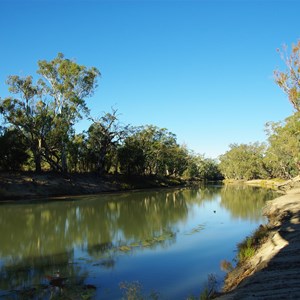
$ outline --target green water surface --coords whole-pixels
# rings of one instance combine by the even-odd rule
[[[153,291],[162,299],[185,299],[190,295],[198,296],[206,282],[208,274],[214,274],[221,286],[225,273],[221,268],[221,261],[225,259],[232,261],[235,255],[236,244],[266,220],[262,215],[262,208],[267,200],[274,198],[274,193],[264,189],[244,186],[220,186],[212,185],[199,188],[132,192],[60,199],[36,203],[6,204],[0,205],[0,299],[121,299],[126,290],[120,287],[132,286],[146,297]],[[59,276],[58,283],[52,280]]]

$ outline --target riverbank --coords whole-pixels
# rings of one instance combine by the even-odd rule
[[[263,243],[251,258],[238,266],[228,274],[223,288],[224,294],[218,297],[219,300],[246,299],[300,299],[300,183],[294,180],[292,185],[289,181],[286,185],[281,185],[281,190],[293,186],[286,194],[273,200],[268,202],[264,210],[264,215],[266,215],[269,221],[267,225],[268,232],[267,237]]]
[[[112,175],[100,177],[94,174],[69,174],[65,175],[53,173],[43,173],[39,174],[23,172],[25,173],[6,173],[0,173],[0,201],[32,199],[61,196],[82,195],[121,191],[138,189],[155,188],[182,186],[189,185],[189,182],[169,177],[170,178],[151,176],[130,176]]]

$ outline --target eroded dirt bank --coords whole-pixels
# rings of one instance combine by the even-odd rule
[[[268,238],[256,252],[256,253],[249,261],[238,267],[229,273],[225,282],[224,290],[225,294],[216,298],[221,300],[238,299],[300,299],[300,188],[299,186],[287,191],[285,195],[268,202],[264,210],[264,214],[268,217],[269,221],[268,225],[269,233]]]
[[[43,173],[39,174],[31,173],[12,173],[4,172],[0,174],[0,201],[33,199],[60,196],[81,195],[102,193],[105,192],[115,192],[127,190],[150,188],[156,188],[187,185],[192,183],[185,182],[179,179],[150,176],[130,176],[112,175],[100,177],[94,174],[67,174],[65,175],[53,173]]]

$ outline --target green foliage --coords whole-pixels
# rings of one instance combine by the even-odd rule
[[[230,212],[232,217],[237,219],[242,218],[258,222],[261,217],[261,211],[251,209],[254,200],[257,206],[261,208],[265,206],[266,201],[273,199],[278,195],[271,190],[245,185],[224,185],[221,191],[221,206]]]
[[[274,73],[275,78],[275,82],[279,85],[288,96],[289,100],[295,109],[299,112],[300,110],[300,79],[299,81],[300,73],[300,40],[296,43],[298,44],[292,45],[292,49],[291,53],[288,53],[287,46],[284,46],[282,51],[278,50],[287,68],[285,72],[282,72],[276,69]]]
[[[219,167],[217,161],[213,159],[203,157],[205,156],[203,155],[197,155],[192,152],[189,154],[188,165],[185,173],[188,178],[194,178],[204,180],[204,179],[209,180],[218,180],[222,179],[222,175],[219,169]]]
[[[120,163],[120,168],[122,173],[129,175],[134,174],[143,174],[145,169],[145,165],[146,157],[142,148],[139,140],[131,136],[126,139],[124,143],[118,150],[118,159]]]
[[[22,78],[18,76],[9,76],[7,82],[9,86],[9,91],[17,98],[9,97],[0,101],[0,110],[5,122],[20,133],[23,137],[34,158],[36,171],[41,171],[42,149],[46,142],[46,137],[51,131],[51,117],[48,105],[42,99],[42,90],[38,85],[34,85],[31,76],[29,76]]]
[[[293,177],[299,174],[300,162],[300,114],[299,112],[286,119],[284,123],[267,123],[267,129],[269,146],[267,151],[265,160],[268,171],[272,177],[289,178]]]
[[[264,178],[267,174],[265,169],[264,162],[265,146],[262,144],[256,143],[250,144],[230,144],[230,150],[225,153],[225,154],[220,156],[220,163],[219,167],[223,175],[226,179],[245,180]]]
[[[0,170],[6,170],[13,171],[20,170],[30,156],[27,153],[27,147],[24,141],[23,137],[18,131],[13,129],[12,130],[6,129],[0,137]]]
[[[76,121],[82,117],[82,113],[87,114],[88,110],[84,99],[91,96],[97,86],[97,77],[101,74],[95,67],[89,68],[78,64],[74,61],[64,58],[63,54],[59,53],[56,58],[50,61],[43,60],[38,62],[39,70],[36,72],[42,76],[38,82],[44,94],[50,99],[51,114],[53,115],[52,122],[53,129],[51,130],[52,136],[51,140],[55,144],[50,148],[46,148],[46,157],[51,165],[57,169],[63,171],[67,171],[67,159],[66,146],[69,140],[69,136],[72,131],[72,127]]]
[[[67,171],[67,145],[75,122],[82,117],[82,112],[87,113],[88,111],[84,99],[92,94],[96,86],[96,81],[99,71],[95,68],[88,69],[84,66],[79,65],[75,62],[64,58],[63,54],[59,54],[56,58],[51,61],[38,61],[39,69],[37,73],[41,75],[38,81],[35,85],[31,76],[24,77],[14,76],[9,76],[7,82],[10,93],[15,97],[9,97],[0,101],[0,112],[4,118],[4,121],[17,130],[22,134],[34,158],[36,171],[40,171],[42,160],[46,161],[54,170],[63,171]]]
[[[160,175],[164,176],[168,175],[181,176],[187,167],[188,155],[186,148],[177,144],[175,135],[164,128],[159,128],[152,125],[147,126],[143,126],[133,129],[133,134],[132,134],[126,138],[123,144],[118,151],[118,155],[121,171],[126,174],[153,175]]]
[[[290,178],[299,174],[300,166],[300,79],[300,40],[293,46],[289,54],[285,45],[282,51],[278,50],[287,68],[283,71],[275,70],[274,73],[275,81],[283,90],[288,96],[289,101],[297,112],[281,123],[268,122],[267,126],[268,140],[268,147],[265,149],[257,144],[243,145],[232,145],[230,150],[220,157],[220,168],[225,178],[232,179],[255,179],[275,177],[286,178]]]
[[[70,136],[70,139],[68,145],[67,144],[68,156],[69,170],[73,172],[77,172],[86,171],[90,170],[89,161],[90,163],[90,154],[88,151],[87,141],[86,140],[87,138],[85,133],[81,133],[79,134],[75,134]]]
[[[107,113],[98,120],[94,120],[92,124],[88,130],[88,138],[87,140],[88,148],[92,149],[91,162],[95,167],[96,171],[101,175],[106,171],[107,173],[114,162],[116,165],[117,149],[122,140],[128,135],[129,131],[129,125],[124,126],[120,124],[118,118],[117,114],[117,110],[113,110],[112,113]]]
[[[254,256],[254,255],[256,251],[259,247],[266,239],[268,235],[269,232],[267,227],[261,225],[252,235],[245,238],[242,242],[238,244],[238,251],[237,256],[236,258],[238,263],[242,263]]]
[[[247,260],[253,256],[254,256],[255,252],[255,246],[253,245],[253,241],[252,237],[247,237],[242,243],[238,245],[238,252],[237,259],[239,263],[241,263]]]

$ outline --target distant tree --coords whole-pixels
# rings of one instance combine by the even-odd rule
[[[160,128],[150,125],[135,128],[134,133],[127,137],[118,152],[121,168],[122,171],[128,173],[136,173],[148,175],[173,175],[177,176],[183,173],[187,166],[187,152],[185,148],[177,144],[176,140],[176,136],[165,128]]]
[[[118,148],[118,160],[120,164],[120,169],[122,173],[129,175],[142,175],[145,173],[146,157],[141,144],[141,141],[136,138],[137,137],[133,135],[126,138],[124,142],[121,147]]]
[[[278,50],[282,58],[285,63],[287,68],[284,72],[277,70],[274,71],[275,81],[283,90],[288,96],[289,100],[295,109],[299,112],[300,110],[300,39],[296,45],[292,45],[292,50],[290,55],[287,50],[287,46],[284,46],[282,51]]]
[[[225,178],[230,179],[242,180],[242,179],[246,180],[263,178],[267,175],[264,166],[264,160],[265,146],[261,144],[257,143],[251,144],[230,144],[230,150],[224,154],[220,156],[220,162],[219,167],[221,172]]]
[[[204,155],[196,154],[190,151],[189,156],[188,166],[186,172],[187,173],[187,177],[204,180],[218,180],[222,179],[222,175],[219,169],[218,163],[217,161],[213,159],[207,158],[206,159]]]
[[[88,165],[87,161],[89,156],[88,154],[87,147],[87,138],[85,133],[81,133],[79,134],[75,134],[71,136],[67,147],[68,151],[68,161],[70,171],[77,172],[85,171],[89,171]]]
[[[178,145],[177,143],[170,147],[169,149],[165,154],[165,159],[166,167],[165,172],[166,170],[167,175],[182,176],[183,174],[186,170],[188,166],[188,150],[185,145]]]
[[[112,113],[107,113],[98,119],[93,121],[92,125],[88,128],[88,145],[92,151],[92,157],[94,157],[94,160],[98,174],[101,175],[105,173],[110,168],[107,166],[111,166],[111,160],[115,153],[116,156],[117,147],[122,140],[128,135],[129,129],[129,125],[124,126],[120,124],[117,114],[117,110],[113,109]]]
[[[205,158],[204,160],[203,169],[203,178],[207,180],[219,180],[223,179],[223,176],[220,171],[218,162],[214,159],[209,158]]]
[[[269,171],[272,177],[290,178],[299,174],[300,168],[300,113],[296,113],[288,118],[283,123],[279,122],[277,123],[271,122],[267,124],[267,130],[269,146],[266,153],[265,161]]]

